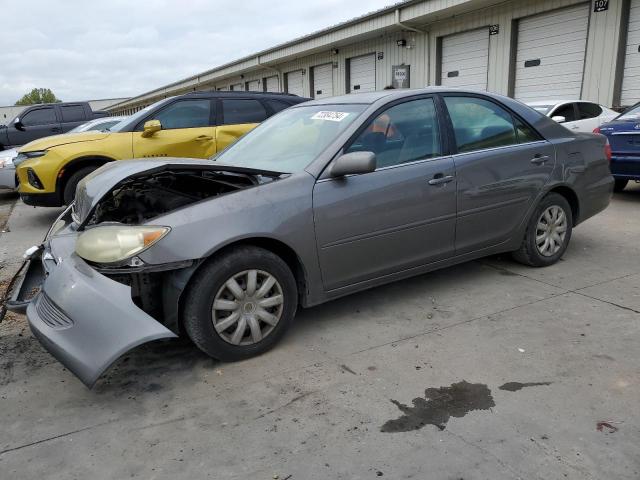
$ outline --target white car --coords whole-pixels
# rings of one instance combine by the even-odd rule
[[[17,185],[16,181],[15,168],[12,160],[17,156],[18,152],[16,148],[0,151],[0,189],[15,189]]]
[[[558,100],[552,101],[547,100],[543,101],[527,102],[528,105],[543,114],[573,131],[592,133],[594,129],[618,116],[620,114],[604,106],[592,102],[577,100]]]

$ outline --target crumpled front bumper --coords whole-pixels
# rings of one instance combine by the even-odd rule
[[[130,288],[99,273],[74,253],[76,234],[68,234],[51,238],[32,259],[24,275],[32,281],[23,283],[21,290],[34,287],[33,278],[41,272],[41,289],[28,303],[26,313],[32,331],[44,347],[87,386],[91,388],[102,373],[118,358],[132,348],[152,340],[177,336],[133,303]],[[26,297],[29,292],[20,291],[16,297]]]

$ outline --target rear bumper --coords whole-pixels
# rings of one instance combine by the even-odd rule
[[[621,179],[640,180],[640,157],[625,156],[613,154],[610,167],[612,175],[617,179]]]
[[[172,338],[176,335],[136,306],[131,299],[131,289],[98,273],[73,252],[75,236],[52,238],[53,250],[47,245],[41,252],[42,258],[32,258],[31,263],[42,261],[40,290],[26,306],[26,312],[30,327],[34,335],[49,352],[90,388],[104,371],[118,358],[129,350],[144,343],[163,338]],[[34,267],[30,263],[26,276],[32,274]]]

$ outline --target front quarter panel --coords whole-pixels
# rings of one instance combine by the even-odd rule
[[[316,303],[321,295],[321,280],[316,247],[312,203],[312,191],[315,179],[306,172],[300,172],[285,178],[204,201],[151,220],[148,224],[170,226],[171,232],[150,249],[138,256],[148,264],[159,264],[208,258],[224,247],[234,243],[258,238],[275,240],[284,244],[295,252],[303,267],[307,282],[310,303]]]

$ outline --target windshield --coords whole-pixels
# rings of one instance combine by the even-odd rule
[[[638,104],[633,106],[616,118],[616,119],[623,120],[636,120],[640,118],[640,104]]]
[[[122,128],[131,123],[131,122],[136,123],[140,120],[145,117],[150,110],[172,98],[171,96],[170,98],[161,100],[142,109],[130,116],[109,128],[109,132],[120,132]]]
[[[285,110],[265,122],[215,157],[214,159],[227,165],[288,173],[295,173],[303,170],[339,135],[366,109],[368,105],[318,105],[298,107]]]
[[[549,112],[554,105],[531,105],[532,108],[542,114],[545,115]]]

